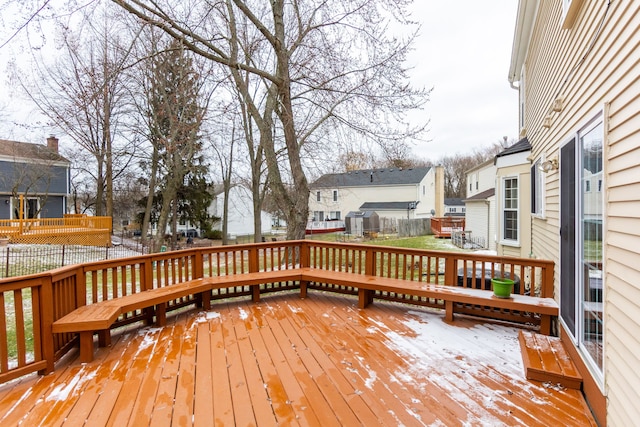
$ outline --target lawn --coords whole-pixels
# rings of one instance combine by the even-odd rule
[[[371,245],[389,246],[416,249],[455,251],[463,251],[463,249],[459,248],[452,244],[450,239],[439,239],[432,235],[412,237],[400,238],[394,235],[385,236],[381,235],[374,239],[366,239],[356,238],[348,236],[343,233],[326,233],[307,236],[307,239],[334,242],[338,242],[359,243]]]

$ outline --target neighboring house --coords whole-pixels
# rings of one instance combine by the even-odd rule
[[[467,171],[467,197],[463,200],[465,204],[465,230],[467,237],[472,239],[476,245],[491,250],[496,250],[495,191],[496,169],[493,158],[479,165]]]
[[[67,211],[67,198],[70,192],[70,162],[58,153],[58,139],[52,136],[47,139],[47,145],[5,140],[0,140],[0,219],[15,219],[20,218],[21,195],[22,197],[22,218],[62,218]]]
[[[464,200],[465,204],[465,231],[467,238],[472,240],[477,247],[493,250],[496,250],[495,237],[495,188],[491,188]]]
[[[531,153],[531,145],[526,137],[499,153],[495,156],[496,176],[495,186],[496,218],[496,230],[497,236],[496,249],[498,255],[522,257],[529,257],[531,253],[531,191],[530,174],[531,162],[529,157]]]
[[[419,218],[429,218],[433,216],[444,216],[444,176],[443,167],[433,167],[372,169],[352,171],[344,173],[324,175],[310,185],[309,213],[312,221],[324,221],[332,219],[343,220],[349,212],[368,211],[375,211],[380,218],[410,219]]]
[[[254,234],[254,222],[252,194],[250,190],[240,185],[233,185],[229,191],[228,224],[227,234],[231,236],[241,236]],[[215,198],[208,213],[222,219],[224,215],[224,195],[222,186],[216,186],[215,191]],[[270,213],[263,211],[261,213],[261,234],[266,234],[271,232],[272,222],[272,217]],[[222,220],[213,223],[213,229],[222,230]]]
[[[470,169],[466,172],[467,180],[467,188],[466,197],[468,198],[472,197],[489,189],[495,188],[496,169],[493,158],[492,158]]]
[[[465,217],[465,204],[462,198],[444,198],[444,217]]]
[[[532,256],[556,261],[555,296],[560,305],[559,334],[583,376],[583,391],[600,425],[636,425],[640,420],[640,294],[640,146],[640,65],[638,53],[640,42],[640,1],[546,1],[520,0],[508,79],[520,96],[519,132],[531,142],[531,170]]]

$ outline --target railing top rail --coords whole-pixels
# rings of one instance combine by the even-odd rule
[[[530,258],[525,259],[511,256],[502,256],[486,254],[475,254],[471,252],[438,250],[432,249],[406,248],[380,245],[368,245],[364,243],[338,242],[332,242],[307,240],[303,242],[308,246],[327,247],[346,247],[373,250],[377,252],[408,254],[419,254],[452,258],[463,260],[480,261],[489,261],[508,264],[521,264],[525,263],[529,265],[542,266],[554,265],[553,261]]]

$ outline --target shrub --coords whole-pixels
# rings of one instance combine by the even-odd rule
[[[221,240],[222,238],[222,232],[219,230],[210,230],[206,232],[204,237],[208,239],[217,240]]]

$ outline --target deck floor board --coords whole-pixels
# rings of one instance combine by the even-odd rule
[[[168,317],[165,328],[152,328],[137,324],[113,331],[112,347],[97,349],[94,361],[82,364],[72,357],[60,362],[52,374],[39,377],[35,375],[0,387],[0,421],[1,425],[106,426],[135,426],[291,425],[312,426],[339,425],[511,425],[518,426],[539,425],[596,426],[580,391],[551,386],[525,379],[516,327],[458,316],[453,324],[446,323],[440,311],[401,304],[379,302],[363,310],[357,307],[357,298],[314,291],[306,300],[294,293],[267,295],[257,304],[243,299],[213,303],[211,311],[186,310]]]

